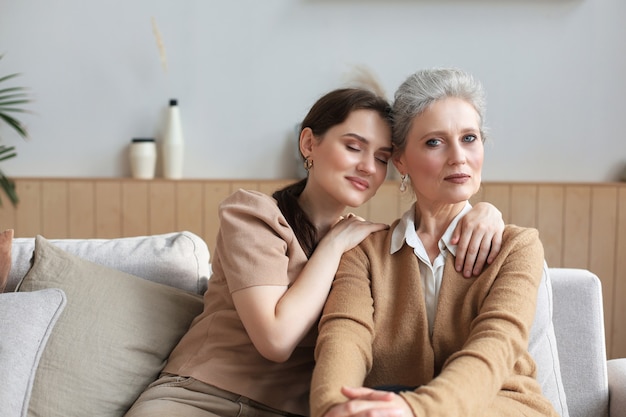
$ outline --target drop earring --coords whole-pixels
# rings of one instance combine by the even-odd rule
[[[313,166],[313,161],[311,159],[307,158],[306,157],[303,164],[306,171],[309,171]]]
[[[408,174],[403,174],[401,177],[400,188],[399,186],[400,192],[404,192],[407,190]]]

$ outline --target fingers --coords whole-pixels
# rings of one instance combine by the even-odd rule
[[[468,252],[468,258],[464,267],[464,276],[467,277],[471,276],[472,274],[476,276],[480,274],[485,266],[486,261],[491,247],[491,243],[484,234],[480,241],[479,248],[476,252],[473,248],[471,243]],[[466,274],[468,270],[472,270],[470,274]],[[471,258],[475,258],[472,260]]]
[[[325,417],[401,417],[405,415],[403,408],[397,405],[387,402],[352,400],[337,405],[331,408],[325,415]]]
[[[454,231],[459,231],[457,239],[458,240],[457,244],[455,264],[455,268],[457,272],[462,272],[465,277],[471,276],[471,272],[473,268],[473,261],[466,269],[466,258],[468,254],[468,248],[470,243],[470,239],[471,235],[467,233],[461,233],[462,231],[461,222]],[[471,258],[472,254],[469,254],[470,259]]]
[[[488,258],[487,259],[487,263],[489,264],[493,263],[493,262],[501,249],[502,243],[502,232],[497,232],[493,237],[491,242],[491,246]]]
[[[490,251],[491,245],[491,234],[488,234],[480,225],[471,230],[463,230],[459,239],[457,246],[455,265],[457,272],[462,272],[464,277],[469,278],[473,275],[478,275],[482,271]]]
[[[358,216],[353,213],[350,212],[344,216],[341,216],[347,219],[349,219],[353,218],[360,221],[364,221],[366,220],[362,217]]]
[[[504,223],[501,212],[490,203],[478,203],[459,222],[453,233],[452,244],[458,238],[455,265],[457,272],[462,272],[463,276],[467,278],[481,273],[485,266],[493,262],[500,250]]]
[[[354,388],[356,387],[343,387],[341,391],[343,395],[350,399],[357,399],[375,401],[392,401],[394,398],[394,393],[386,391],[376,390],[370,388],[362,387]]]

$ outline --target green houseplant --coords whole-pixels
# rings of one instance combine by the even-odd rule
[[[25,139],[28,137],[26,129],[22,122],[16,118],[16,114],[27,112],[22,106],[30,101],[25,87],[12,86],[4,87],[8,81],[20,75],[19,73],[15,73],[4,76],[0,76],[0,123],[4,122],[20,136]],[[15,183],[5,175],[0,168],[0,187],[15,207],[19,201],[15,188]],[[0,162],[7,160],[16,156],[15,147],[0,144]],[[2,199],[0,199],[0,207],[2,204]],[[4,55],[0,55],[1,60]]]

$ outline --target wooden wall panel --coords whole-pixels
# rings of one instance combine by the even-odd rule
[[[20,199],[19,208],[15,215],[15,223],[14,227],[16,236],[34,236],[43,233],[43,228],[41,214],[42,203],[41,202],[41,181],[35,180],[24,180],[26,181],[16,182],[16,190]],[[7,225],[7,229],[12,226]]]
[[[386,183],[380,187],[374,199],[367,205],[369,209],[364,218],[373,222],[390,223],[390,216],[396,218],[401,216],[400,209],[400,193],[397,184],[393,183]]]
[[[96,236],[95,229],[95,189],[93,181],[72,180],[68,182],[68,229],[67,233],[68,237],[79,238],[88,238]]]
[[[41,234],[49,238],[110,238],[164,233],[181,230],[188,230],[202,236],[212,253],[219,228],[218,207],[222,200],[239,188],[252,189],[269,194],[293,181],[287,180],[171,180],[26,178],[15,180],[21,202],[17,210],[5,201],[0,210],[0,228],[14,228],[17,237],[30,237]],[[600,277],[603,287],[608,357],[626,357],[626,208],[626,183],[593,184],[543,183],[485,183],[471,202],[487,201],[493,203],[502,211],[505,221],[539,229],[549,267],[588,268]],[[372,221],[391,223],[409,208],[414,199],[410,192],[400,193],[397,181],[387,181],[372,200],[359,208],[350,210]]]
[[[617,190],[613,187],[594,187],[591,191],[591,204],[589,250],[589,259],[588,268],[602,278],[602,285],[604,305],[607,312],[612,312],[614,308],[613,296],[615,289],[615,250],[616,240],[615,229],[617,217]],[[613,321],[613,314],[604,314],[605,328],[611,330]],[[612,349],[612,332],[606,332],[607,352],[609,357]]]
[[[150,209],[149,198],[149,181],[137,180],[133,181],[126,181],[121,184],[121,206],[122,210],[121,215],[122,236],[126,237],[133,236],[139,236],[151,234],[149,226],[149,213]]]
[[[506,223],[510,223],[511,214],[510,201],[510,186],[505,184],[485,184],[481,187],[483,188],[481,201],[486,201],[495,205],[502,213],[503,218]]]
[[[510,217],[509,222],[520,226],[537,228],[537,186],[531,185],[512,185],[510,188],[510,199],[511,203],[510,210]]]
[[[123,236],[121,216],[122,211],[121,196],[121,186],[120,182],[116,181],[99,180],[95,182],[95,217],[96,221],[95,225],[96,233],[95,237],[102,238],[113,238]]]
[[[148,221],[150,234],[159,234],[171,232],[176,230],[176,188],[177,184],[174,182],[158,180],[150,183],[148,192],[149,206]]]
[[[590,208],[591,190],[590,186],[566,186],[565,191],[564,235],[563,248],[563,265],[576,268],[586,268],[588,265],[590,226],[590,216],[591,212]]]
[[[218,210],[220,202],[231,194],[231,186],[229,182],[225,181],[214,181],[203,184],[203,191],[204,212],[203,223],[203,234],[199,234],[203,236],[212,254],[215,247],[215,244],[219,227]]]
[[[59,180],[55,181],[49,181],[41,184],[41,194],[42,210],[41,214],[42,222],[42,235],[47,236],[54,236],[60,238],[67,238],[69,230],[68,221],[68,185],[66,181]]]
[[[554,267],[561,267],[563,264],[563,251],[562,253],[564,233],[563,230],[564,208],[564,187],[556,185],[543,185],[538,186],[537,217],[537,227],[540,233],[540,238],[544,245],[545,257],[549,266]]]
[[[176,195],[176,224],[175,229],[191,231],[199,235],[203,233],[203,215],[204,209],[203,188],[201,182],[189,182],[183,181],[178,184]]]
[[[258,187],[258,191],[262,192],[268,195],[272,195],[276,191],[283,188],[288,185],[294,181],[286,180],[271,180],[269,181],[264,181],[260,182]],[[231,191],[235,191],[234,189]]]
[[[609,357],[626,357],[626,187],[619,187],[617,201],[617,224],[615,228],[616,232],[615,261],[615,280],[614,293],[612,294],[613,310],[605,309],[605,314],[612,314],[612,327],[606,331],[612,333],[612,340]]]

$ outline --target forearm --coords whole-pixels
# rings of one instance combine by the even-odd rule
[[[345,386],[361,387],[372,365],[373,319],[373,304],[367,271],[357,251],[345,254],[340,266],[321,318],[315,354],[316,362],[311,385],[311,394],[312,416],[321,417],[330,407],[346,400],[340,389]]]
[[[276,304],[274,324],[277,333],[290,335],[290,344],[294,349],[297,344],[308,332],[312,326],[316,325],[328,296],[342,253],[329,244],[320,244],[315,251],[298,277]]]

